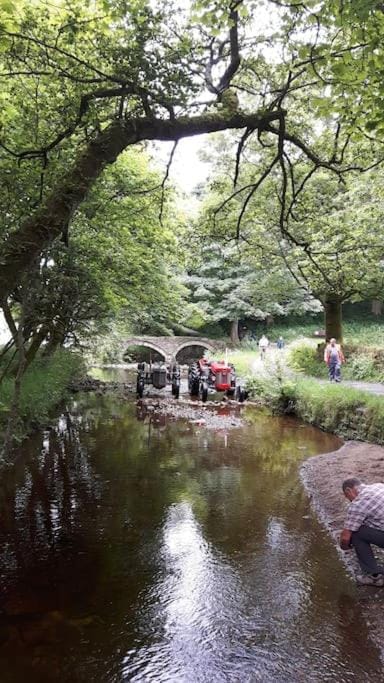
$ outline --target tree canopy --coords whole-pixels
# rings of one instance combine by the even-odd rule
[[[304,225],[300,219],[291,233],[295,212],[301,215],[316,182],[340,184],[348,174],[376,167],[384,159],[381,138],[382,96],[382,35],[384,28],[383,9],[369,0],[338,2],[259,0],[196,1],[189,3],[104,0],[66,4],[28,4],[19,0],[0,4],[0,72],[2,83],[0,122],[0,203],[3,218],[0,228],[0,291],[3,304],[31,273],[59,237],[66,242],[68,231],[76,232],[80,223],[103,252],[105,242],[100,223],[85,220],[83,207],[94,187],[103,192],[98,179],[123,151],[134,145],[141,149],[151,140],[178,142],[183,137],[228,130],[239,130],[233,152],[232,191],[235,201],[234,239],[247,239],[247,213],[258,196],[259,205],[268,202],[273,221],[290,247],[284,255],[291,270],[295,247],[305,251],[307,275],[311,269],[307,262],[317,245],[310,246],[305,231],[317,229],[315,216]],[[162,216],[168,168],[162,183],[158,180],[153,197]],[[259,195],[261,188],[266,188],[268,200]],[[116,199],[110,212],[119,211]],[[282,250],[281,238],[274,250]]]
[[[2,102],[1,167],[3,178],[12,177],[20,199],[5,221],[0,264],[0,288],[3,297],[11,292],[45,248],[64,232],[98,176],[127,147],[146,140],[178,141],[182,137],[228,129],[244,130],[236,155],[240,161],[245,141],[254,136],[260,146],[271,145],[271,164],[252,179],[252,189],[256,190],[272,168],[280,168],[281,196],[285,194],[289,172],[289,158],[303,153],[313,169],[328,168],[340,175],[350,168],[364,168],[372,159],[348,159],[346,149],[356,129],[364,132],[365,107],[369,107],[375,122],[381,112],[377,65],[381,55],[382,9],[370,2],[323,3],[281,3],[274,0],[237,0],[187,3],[181,7],[179,3],[100,0],[92,3],[75,2],[70,5],[2,4],[1,53]],[[320,115],[327,124],[332,142],[325,151],[317,146],[315,133]],[[360,97],[351,82],[357,66],[364,63],[364,94]],[[309,115],[304,129],[292,114],[306,99]],[[258,29],[255,16],[271,17],[270,24]],[[4,181],[4,204],[10,184]],[[341,103],[347,90],[348,96],[343,107]]]

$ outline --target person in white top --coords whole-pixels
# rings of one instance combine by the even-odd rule
[[[267,337],[263,334],[259,341],[259,345],[260,355],[262,361],[265,357],[266,351],[269,345],[269,341]]]

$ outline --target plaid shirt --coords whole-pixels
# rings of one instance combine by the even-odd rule
[[[350,503],[345,521],[344,528],[352,531],[356,531],[363,525],[373,528],[379,529],[384,531],[384,483],[376,483],[371,485],[362,485],[358,487],[358,496]]]

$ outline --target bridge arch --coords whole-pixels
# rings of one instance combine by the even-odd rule
[[[142,347],[147,348],[154,351],[160,355],[164,361],[167,361],[167,352],[154,342],[138,338],[128,339],[122,343],[122,356],[126,353],[130,347]]]
[[[210,343],[204,340],[200,339],[195,339],[191,338],[190,341],[186,341],[178,346],[175,353],[175,358],[177,362],[178,356],[180,352],[190,347],[192,348],[194,347],[204,349],[212,352],[215,351],[215,346]]]

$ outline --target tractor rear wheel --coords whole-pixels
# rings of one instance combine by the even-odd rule
[[[200,378],[200,373],[199,368],[196,362],[190,366],[188,374],[188,389],[191,396],[199,396]]]
[[[203,383],[201,387],[201,398],[202,402],[206,402],[208,398],[208,387],[206,383]]]
[[[236,390],[236,400],[240,402],[241,404],[245,400],[247,396],[247,392],[241,387],[239,385]]]
[[[140,400],[143,396],[144,390],[144,382],[138,379],[137,384],[137,395]]]

